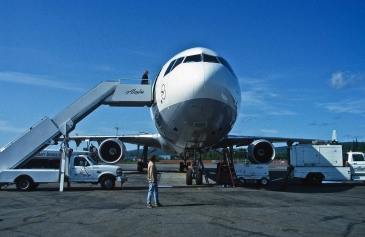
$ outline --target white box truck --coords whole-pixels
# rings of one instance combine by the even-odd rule
[[[12,169],[5,169],[0,172],[0,186],[7,186],[12,184],[16,184],[17,189],[21,191],[27,191],[36,188],[39,184],[46,183],[53,183],[60,182],[60,175],[61,153],[57,150],[44,150],[32,158]],[[75,151],[70,158],[68,166],[66,168],[66,182],[87,183],[99,184],[104,189],[114,189],[116,181],[120,181],[122,188],[124,182],[128,181],[128,177],[123,174],[122,168],[116,165],[98,165],[88,154],[88,152],[81,152]]]
[[[360,152],[351,152],[343,153],[341,145],[326,144],[322,145],[299,144],[291,147],[290,150],[290,166],[291,172],[289,177],[294,178],[300,178],[301,181],[306,184],[316,185],[320,185],[323,180],[332,181],[365,180],[365,167],[364,154]]]

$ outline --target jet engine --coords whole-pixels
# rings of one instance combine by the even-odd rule
[[[253,142],[248,146],[248,158],[251,163],[256,164],[267,164],[271,162],[275,157],[275,151],[274,147],[271,142],[270,142],[266,140],[257,140]]]
[[[126,151],[126,148],[124,144],[120,140],[111,138],[103,141],[100,145],[98,151],[99,156],[101,160],[105,162],[110,164],[115,163],[122,159],[124,159]]]

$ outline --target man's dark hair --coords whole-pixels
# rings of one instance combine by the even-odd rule
[[[156,155],[154,153],[150,158],[151,161],[154,162],[156,158]]]

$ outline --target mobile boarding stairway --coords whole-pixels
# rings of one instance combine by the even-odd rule
[[[104,82],[100,83],[53,118],[45,117],[18,137],[0,149],[0,175],[3,170],[16,168],[20,164],[26,161],[45,148],[50,145],[56,144],[59,137],[62,136],[68,137],[68,134],[74,129],[76,124],[92,112],[102,104],[113,106],[128,106],[141,107],[146,106],[150,107],[152,104],[152,96],[151,85],[147,84],[121,84],[119,80],[114,82]],[[140,78],[138,82],[140,83]]]

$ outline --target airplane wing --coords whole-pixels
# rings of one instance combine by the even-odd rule
[[[232,146],[237,146],[237,147],[241,146],[245,146],[249,145],[253,142],[259,140],[264,140],[268,141],[272,143],[286,143],[289,145],[291,145],[296,142],[303,144],[311,144],[315,141],[321,141],[318,139],[312,139],[294,138],[274,137],[268,137],[248,136],[242,136],[228,135],[228,136],[221,140],[220,142],[213,146],[213,149]]]
[[[160,134],[139,134],[141,135],[105,136],[81,136],[69,137],[70,140],[74,140],[78,146],[83,141],[96,141],[99,145],[99,154],[101,159],[110,163],[115,162],[121,157],[125,150],[125,147],[118,142],[121,142],[145,146],[164,151],[167,154],[176,154],[177,152],[168,145],[164,138],[161,137]],[[215,145],[210,148],[214,149],[237,146],[235,147],[248,146],[248,150],[251,155],[249,157],[250,161],[255,164],[268,163],[275,158],[275,149],[272,143],[285,143],[289,146],[296,142],[303,144],[311,144],[315,142],[322,142],[316,139],[291,138],[277,137],[240,136],[228,135]],[[59,138],[59,140],[63,140],[63,138]],[[115,152],[119,150],[123,152]],[[103,146],[104,143],[108,145]]]
[[[161,138],[159,134],[141,134],[139,135],[133,135],[111,136],[70,136],[69,139],[76,142],[77,146],[83,141],[96,141],[100,146],[100,143],[107,139],[117,139],[121,141],[122,142],[139,145],[151,147],[157,149],[161,149],[162,144],[161,143]],[[63,138],[59,138],[59,140],[63,140]]]
[[[69,139],[76,142],[77,146],[83,141],[96,141],[100,145],[101,142],[107,139],[117,139],[122,142],[144,146],[146,146],[157,149],[161,150],[164,146],[165,142],[163,138],[158,134],[142,134],[138,135],[133,135],[111,136],[70,136]],[[226,137],[212,147],[214,149],[225,147],[233,146],[237,146],[237,147],[250,145],[253,142],[259,140],[264,140],[268,141],[272,143],[285,143],[291,145],[296,142],[303,144],[311,144],[316,141],[316,142],[323,141],[318,139],[289,138],[281,137],[270,137],[248,136],[243,136],[227,135]],[[63,140],[63,138],[59,138],[59,140]],[[328,142],[327,140],[322,142]]]

